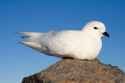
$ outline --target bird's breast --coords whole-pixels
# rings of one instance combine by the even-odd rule
[[[92,38],[88,39],[88,42],[87,40],[84,48],[86,51],[86,55],[91,58],[96,58],[100,52],[100,51],[102,47],[102,41],[99,39],[90,39]]]
[[[101,40],[92,39],[87,37],[83,37],[85,38],[82,38],[78,41],[77,42],[75,48],[73,52],[74,52],[76,58],[83,59],[92,59],[97,57],[102,47],[102,43]]]

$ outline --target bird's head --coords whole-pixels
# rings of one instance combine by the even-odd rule
[[[88,22],[84,27],[83,30],[87,35],[87,33],[91,36],[96,37],[100,37],[101,38],[105,36],[109,37],[109,35],[106,31],[106,27],[105,27],[104,23],[103,23],[99,21],[90,21],[92,22]]]

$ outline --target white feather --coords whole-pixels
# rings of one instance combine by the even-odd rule
[[[44,53],[55,56],[64,57],[70,57],[80,59],[87,59],[92,60],[90,59],[95,59],[98,55],[99,54],[102,47],[102,41],[101,39],[103,35],[102,34],[104,31],[105,33],[105,26],[102,22],[96,21],[92,21],[85,25],[85,26],[82,30],[76,31],[78,30],[71,30],[56,32],[41,33],[33,32],[22,32],[24,36],[29,36],[29,38],[24,39],[23,44],[34,49],[43,53]],[[98,27],[98,30],[96,30],[92,27]]]

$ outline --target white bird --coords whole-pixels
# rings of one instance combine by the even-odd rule
[[[99,21],[92,21],[90,22],[89,22],[84,26],[82,30],[66,30],[57,32],[53,32],[53,31],[45,33],[39,32],[19,32],[24,36],[22,36],[24,40],[21,43],[38,51],[42,53],[54,56],[56,56],[64,58],[66,57],[78,59],[86,59],[91,60],[96,58],[99,54],[101,50],[102,46],[102,38],[104,35],[108,37],[109,37],[109,35],[106,31],[106,27],[105,27],[104,23],[103,23]]]

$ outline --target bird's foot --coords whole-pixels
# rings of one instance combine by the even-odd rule
[[[62,59],[75,59],[72,57],[62,57]]]

